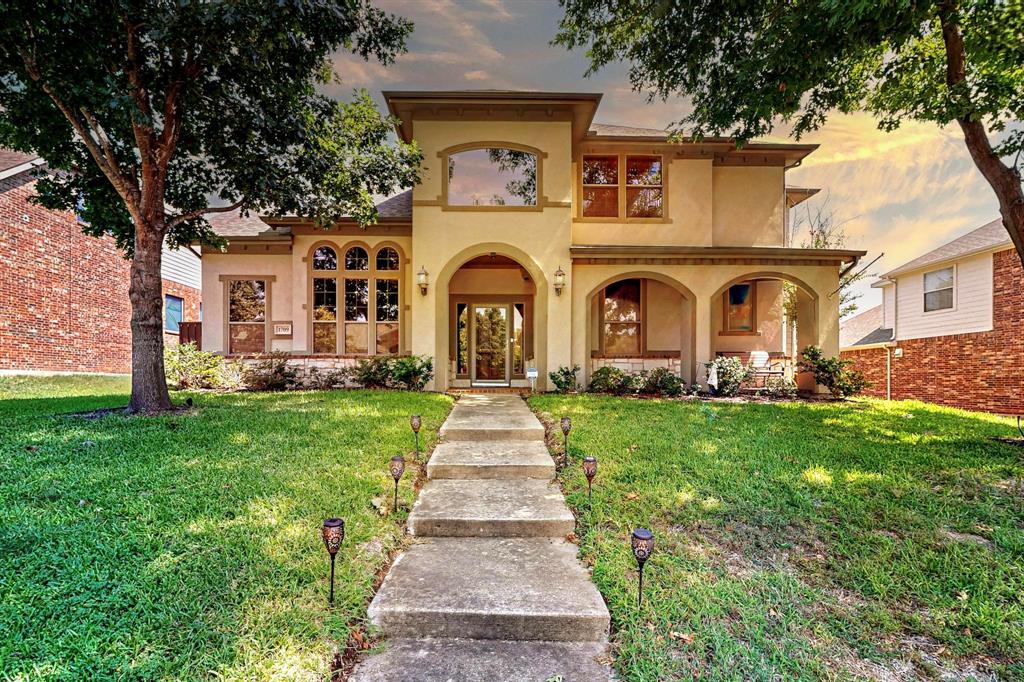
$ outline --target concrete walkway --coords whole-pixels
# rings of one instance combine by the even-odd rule
[[[469,395],[461,397],[439,432],[444,440],[435,450],[427,467],[428,479],[408,519],[408,530],[418,540],[395,562],[368,610],[370,618],[386,635],[386,648],[358,665],[351,679],[357,682],[432,680],[459,682],[541,682],[560,675],[563,682],[611,680],[610,668],[594,660],[606,652],[609,615],[602,599],[576,555],[577,548],[563,538],[574,529],[574,520],[554,479],[555,466],[544,445],[544,428],[518,395]]]

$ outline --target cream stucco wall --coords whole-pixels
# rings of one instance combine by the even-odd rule
[[[784,246],[785,201],[784,196],[784,168],[775,166],[738,167],[732,166],[722,166],[713,168],[713,203],[712,214],[713,234],[712,241],[714,246]]]
[[[203,307],[202,342],[204,350],[222,353],[227,352],[225,333],[226,315],[226,289],[221,276],[252,276],[273,277],[270,286],[270,316],[272,321],[283,321],[291,319],[293,292],[291,265],[291,255],[262,255],[203,253]],[[275,339],[272,343],[272,350],[291,350],[287,343]]]
[[[715,336],[712,351],[735,352],[763,351],[772,352],[784,352],[783,322],[784,318],[783,300],[783,288],[781,280],[759,280],[757,286],[755,323],[758,335],[733,335],[721,334],[723,327],[724,305],[720,295],[718,305],[711,305],[711,329]]]

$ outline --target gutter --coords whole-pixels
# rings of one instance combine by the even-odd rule
[[[9,178],[45,165],[46,163],[44,159],[38,158],[7,169],[0,172],[0,181]]]

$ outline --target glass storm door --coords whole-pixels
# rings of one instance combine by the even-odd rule
[[[473,305],[471,319],[472,325],[472,380],[474,384],[487,385],[509,385],[509,305]]]

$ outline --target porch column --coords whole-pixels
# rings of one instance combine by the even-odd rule
[[[695,380],[706,387],[706,364],[713,359],[712,344],[711,313],[711,302],[709,296],[697,294],[694,304],[696,308],[695,317],[695,341],[694,358],[696,365],[694,369]]]

